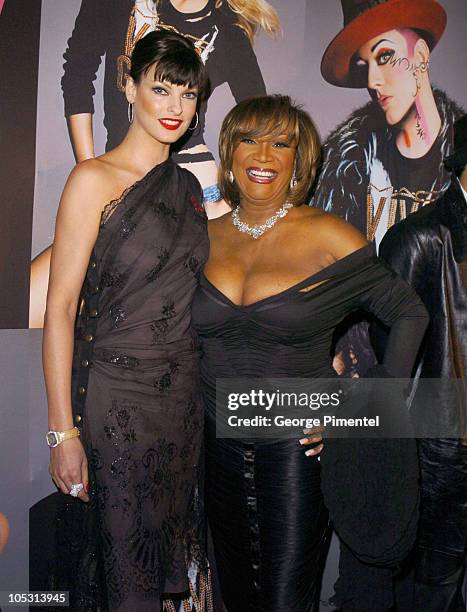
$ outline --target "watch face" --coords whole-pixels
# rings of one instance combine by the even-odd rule
[[[50,432],[47,432],[46,437],[47,443],[49,447],[54,447],[58,445],[59,441],[58,437],[56,432],[52,431],[48,431]]]

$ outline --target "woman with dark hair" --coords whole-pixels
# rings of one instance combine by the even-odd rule
[[[163,29],[180,33],[192,41],[206,66],[213,91],[221,85],[227,83],[236,101],[266,93],[264,82],[253,48],[255,36],[260,29],[271,34],[281,31],[279,18],[273,7],[266,0],[135,0],[102,1],[84,0],[65,54],[64,74],[62,80],[66,116],[69,122],[71,139],[78,161],[94,155],[92,120],[93,78],[102,53],[106,52],[106,65],[104,89],[105,125],[108,134],[107,149],[116,146],[125,134],[125,112],[123,96],[119,92],[124,90],[130,54],[135,43],[152,30]],[[217,216],[227,211],[217,185],[217,168],[212,154],[207,148],[204,138],[207,104],[201,104],[198,125],[173,147],[174,161],[190,168],[202,185],[209,215]]]
[[[319,453],[323,448],[318,434],[298,439],[237,439],[216,437],[216,378],[335,378],[330,354],[334,329],[345,316],[362,306],[392,327],[382,370],[387,376],[408,376],[427,322],[426,312],[412,290],[379,262],[365,238],[347,222],[316,208],[301,205],[308,201],[318,163],[320,147],[317,132],[309,116],[284,96],[267,96],[241,102],[225,117],[220,134],[220,187],[233,212],[209,222],[210,254],[193,301],[193,320],[202,344],[201,376],[207,413],[206,466],[207,507],[223,598],[229,612],[300,612],[318,610],[320,582],[329,540],[328,514],[321,493]],[[384,533],[376,544],[366,534],[368,516],[372,515],[371,499],[353,499],[352,477],[359,482],[358,472],[346,480],[344,464],[358,470],[345,448],[340,463],[334,461],[336,447],[326,442],[322,461],[327,477],[325,490],[332,520],[360,554],[372,554],[387,562],[384,528],[390,525],[399,547],[397,555],[403,555],[412,541],[405,531],[416,515],[417,491],[416,452],[412,441],[403,440],[388,465],[381,465],[384,492],[391,494],[406,482],[404,510],[383,507],[377,527]],[[336,504],[331,492],[335,478],[340,480],[338,487],[344,494]],[[354,529],[354,515],[361,512],[363,521]],[[301,444],[316,444],[305,453]]]
[[[202,428],[202,413],[198,377],[198,348],[191,326],[190,305],[197,282],[197,273],[208,255],[208,242],[201,188],[194,175],[171,162],[168,149],[192,126],[208,86],[207,73],[191,42],[174,32],[153,32],[135,45],[126,91],[130,127],[121,144],[102,156],[78,164],[69,177],[59,207],[52,258],[43,346],[44,368],[49,406],[49,431],[46,438],[51,449],[50,474],[62,493],[71,496],[58,518],[59,565],[50,572],[55,588],[64,581],[72,610],[152,611],[175,608],[171,600],[193,597],[202,610],[208,596],[203,551],[198,532],[200,514],[197,486]],[[193,560],[200,568],[197,585],[188,584],[188,569]]]
[[[101,58],[105,53],[104,96],[104,124],[107,131],[106,151],[120,144],[127,130],[127,113],[124,92],[131,52],[136,42],[149,32],[160,29],[178,32],[193,42],[207,69],[210,78],[211,92],[227,82],[235,101],[266,93],[265,85],[253,47],[256,34],[261,30],[273,35],[280,31],[280,20],[274,8],[265,0],[135,0],[83,0],[64,56],[65,60],[62,84],[65,108],[71,141],[77,162],[94,157],[93,100],[95,89],[93,85]],[[206,100],[199,107],[198,120],[191,130],[172,147],[173,161],[193,172],[203,186],[203,201],[209,218],[225,213],[229,209],[222,199],[217,183],[217,165],[205,142],[205,123],[207,104]],[[50,259],[50,247],[32,261],[30,287],[30,327],[42,327]]]

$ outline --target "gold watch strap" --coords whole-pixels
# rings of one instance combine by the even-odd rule
[[[79,429],[76,426],[71,429],[62,432],[58,432],[59,436],[59,443],[72,438],[79,437],[80,433]]]
[[[46,437],[47,443],[49,447],[53,448],[57,446],[66,440],[77,437],[81,434],[79,430],[76,426],[71,429],[63,431],[55,431],[51,430],[47,432]]]

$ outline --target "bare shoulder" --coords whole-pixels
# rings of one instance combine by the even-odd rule
[[[66,183],[60,202],[59,213],[67,212],[83,216],[83,221],[87,216],[98,217],[107,203],[116,196],[119,186],[119,182],[114,169],[111,165],[99,158],[82,161],[76,165],[71,172]]]
[[[349,223],[336,215],[315,208],[311,208],[312,212],[311,216],[310,231],[313,235],[314,239],[318,239],[320,244],[331,253],[336,260],[346,256],[355,251],[367,245],[368,241],[363,234]]]
[[[101,159],[98,158],[94,159],[89,159],[79,163],[74,167],[69,176],[64,190],[76,190],[93,198],[91,199],[98,199],[100,194],[111,191],[113,182],[112,178],[115,176],[115,172],[109,164]]]
[[[57,217],[57,230],[66,227],[79,227],[83,233],[89,231],[94,235],[99,225],[102,211],[107,203],[114,198],[118,185],[115,172],[109,164],[98,158],[83,161],[76,165],[70,173],[61,197]]]

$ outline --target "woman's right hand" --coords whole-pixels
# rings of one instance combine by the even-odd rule
[[[65,494],[69,494],[71,489],[72,484],[82,483],[85,486],[78,496],[83,502],[89,502],[88,487],[89,482],[88,473],[88,464],[86,455],[82,444],[78,437],[64,441],[56,447],[50,449],[50,457],[49,472],[53,480],[59,489]]]

